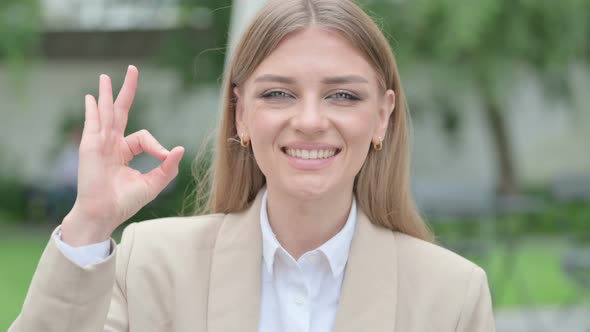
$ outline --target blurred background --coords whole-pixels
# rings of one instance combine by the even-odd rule
[[[413,119],[413,186],[418,205],[443,245],[477,262],[486,270],[491,287],[499,331],[590,331],[590,0],[358,0],[359,4],[381,25],[396,54]],[[53,228],[68,211],[75,197],[78,140],[83,120],[83,96],[87,93],[97,95],[99,73],[110,74],[118,91],[128,63],[140,67],[139,89],[130,118],[128,133],[145,127],[167,147],[181,144],[188,149],[178,177],[161,196],[141,211],[131,221],[191,213],[194,207],[192,171],[198,175],[208,166],[210,157],[190,164],[216,126],[219,113],[220,83],[225,62],[246,22],[265,0],[1,0],[0,5],[0,267],[0,331],[17,316],[37,262]],[[141,156],[132,165],[145,171],[157,164],[153,159]]]

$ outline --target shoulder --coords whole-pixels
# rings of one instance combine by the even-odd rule
[[[395,233],[398,265],[398,274],[402,283],[427,291],[431,294],[436,294],[448,300],[455,298],[460,302],[462,297],[458,294],[464,294],[472,288],[487,287],[487,276],[482,268],[465,258],[449,250],[435,244],[400,233]]]
[[[455,328],[460,324],[470,324],[475,323],[493,327],[493,315],[491,309],[491,298],[486,274],[483,269],[463,257],[435,244],[414,238],[405,234],[395,233],[397,251],[399,291],[401,299],[411,304],[400,308],[402,317],[411,317],[416,308],[439,314],[431,316],[430,325],[421,330],[430,330],[436,326],[447,326]],[[460,331],[476,330],[467,328]]]
[[[147,296],[155,296],[153,292],[173,289],[174,285],[171,280],[176,280],[187,273],[192,276],[191,287],[203,289],[206,284],[205,277],[208,273],[219,229],[223,223],[226,215],[221,214],[197,216],[162,218],[128,224],[124,230],[119,244],[116,248],[116,274],[129,301],[141,301]],[[166,302],[167,298],[158,297],[159,301]]]
[[[406,234],[395,232],[396,247],[398,252],[398,262],[416,272],[431,273],[435,273],[438,275],[447,275],[448,277],[459,276],[464,276],[472,273],[474,269],[480,269],[477,265],[465,258],[451,251],[436,244],[415,238]]]
[[[178,248],[186,245],[190,245],[192,249],[202,249],[206,250],[214,247],[218,232],[226,216],[225,214],[209,214],[209,215],[161,218],[143,221],[130,224],[125,228],[121,241],[123,243],[132,242],[134,247],[152,247],[156,248],[163,246],[170,248]]]

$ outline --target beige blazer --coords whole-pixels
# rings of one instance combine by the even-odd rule
[[[258,331],[261,278],[262,250],[259,216],[261,197],[260,193],[251,207],[240,213],[161,219],[132,224],[125,229],[121,242],[107,260],[81,269],[61,253],[52,236],[43,254],[33,278],[20,314],[10,328],[9,332],[73,332],[122,331],[139,332],[164,331],[195,332]],[[481,268],[455,254],[435,245],[373,225],[359,208],[357,224],[345,273],[334,331],[339,332],[380,331],[413,332],[444,331],[487,332],[495,330],[490,295],[485,274]]]

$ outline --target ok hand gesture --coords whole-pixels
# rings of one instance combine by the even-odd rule
[[[176,147],[170,151],[164,148],[146,129],[124,136],[129,111],[135,95],[138,81],[138,69],[129,65],[122,88],[114,102],[110,77],[104,75],[100,75],[98,105],[91,95],[85,96],[85,122],[79,152],[78,189],[76,201],[72,209],[62,222],[62,241],[74,246],[81,246],[106,240],[117,227],[136,213],[149,202],[155,198],[178,173],[178,167],[185,150],[181,147]],[[158,167],[145,175],[127,165],[137,155],[145,152],[163,161]]]

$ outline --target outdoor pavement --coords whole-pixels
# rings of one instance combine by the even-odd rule
[[[580,307],[549,308],[539,309],[511,309],[495,310],[497,332],[590,332],[590,306],[582,306]]]

